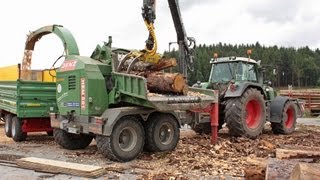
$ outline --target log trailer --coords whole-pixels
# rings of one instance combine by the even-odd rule
[[[144,50],[140,51],[129,51],[112,48],[112,39],[100,46],[98,45],[91,57],[80,56],[75,50],[77,46],[70,32],[61,26],[50,26],[43,29],[45,34],[48,27],[63,40],[66,55],[61,67],[57,69],[56,96],[56,101],[58,108],[58,112],[50,114],[51,125],[54,129],[53,133],[55,141],[65,149],[81,149],[87,147],[95,137],[98,149],[103,155],[111,160],[120,161],[129,161],[137,157],[143,149],[150,151],[169,151],[175,148],[179,139],[179,128],[181,124],[192,124],[198,112],[211,112],[211,116],[213,132],[217,132],[218,110],[218,100],[216,91],[194,88],[188,88],[188,92],[161,93],[153,92],[149,89],[150,81],[148,77],[153,73],[153,68],[162,61],[156,53],[156,40],[153,28],[155,1],[144,1],[143,8],[143,16],[149,31],[149,37]],[[171,10],[180,11],[176,1],[168,1]],[[186,56],[190,55],[187,44],[182,42],[184,50]],[[177,38],[184,42],[188,40],[183,30],[183,34]],[[179,13],[179,24],[175,23],[176,27],[183,27]],[[166,79],[168,74],[161,74],[162,80]],[[168,84],[175,85],[175,79]],[[125,54],[123,58],[119,56]],[[216,140],[216,135],[212,140]]]
[[[224,57],[218,58],[216,53],[210,62],[212,65],[210,76],[208,82],[194,84],[193,87],[209,89],[219,90],[219,111],[219,130],[224,123],[228,127],[230,135],[239,136],[243,136],[251,138],[257,138],[262,132],[266,121],[271,122],[272,131],[277,134],[289,134],[294,132],[297,118],[302,116],[304,112],[303,103],[297,99],[292,98],[285,96],[277,96],[277,94],[271,86],[271,83],[266,83],[263,79],[263,72],[260,62],[250,58],[251,51],[248,50],[249,57]],[[199,133],[210,133],[210,122],[205,120],[200,123],[193,126],[194,130]]]

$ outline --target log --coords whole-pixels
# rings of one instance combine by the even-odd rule
[[[319,179],[320,175],[320,164],[312,163],[298,163],[294,168],[290,176],[290,180],[308,180]]]
[[[147,86],[149,91],[155,93],[176,93],[180,94],[187,95],[188,91],[188,86],[182,74],[176,73],[169,73],[157,72],[153,72],[147,75]]]
[[[315,150],[309,149],[311,148],[306,148],[306,150],[298,149],[285,149],[277,148],[276,151],[276,158],[280,159],[284,159],[305,158],[320,158],[320,151],[318,151],[315,147]]]
[[[150,69],[154,71],[160,71],[167,68],[176,66],[177,64],[176,59],[174,58],[171,58],[167,59],[160,59],[160,61],[156,64],[152,66],[151,67]]]

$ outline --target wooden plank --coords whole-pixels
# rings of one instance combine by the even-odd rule
[[[290,180],[308,180],[319,179],[320,177],[320,164],[316,163],[298,163],[294,168],[290,176]]]
[[[87,165],[76,163],[66,162],[54,160],[38,158],[34,157],[26,157],[28,158],[23,158],[16,160],[18,167],[35,170],[37,171],[53,173],[60,173],[74,175],[78,176],[94,178],[99,177],[105,174],[106,173],[105,169],[99,166]]]

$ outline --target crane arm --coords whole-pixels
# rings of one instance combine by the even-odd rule
[[[142,61],[148,64],[159,64],[161,57],[157,52],[157,40],[155,32],[154,23],[156,16],[156,0],[143,0],[142,12],[142,16],[149,33],[148,38],[146,41],[144,50],[138,51],[132,51],[122,58],[118,66],[117,70],[120,71],[126,69],[128,74],[131,70],[138,61]],[[196,44],[194,38],[187,37],[186,33],[182,19],[178,2],[178,0],[168,0],[169,5],[172,17],[177,35],[177,42],[179,45],[179,59],[178,63],[179,65],[179,71],[185,76],[183,77],[188,77],[187,72],[192,69],[193,55],[194,49]],[[127,61],[131,60],[130,64],[126,68]]]
[[[183,23],[179,5],[178,0],[168,0],[169,7],[174,24],[177,36],[177,42],[179,46],[179,70],[186,78],[188,69],[193,71],[193,65],[192,67],[195,45],[196,47],[196,43],[195,39],[186,35],[186,31]],[[149,32],[149,36],[146,42],[146,51],[152,53],[157,50],[157,43],[153,25],[154,21],[156,18],[156,13],[155,9],[156,5],[156,0],[143,0],[142,15],[144,19]]]
[[[168,0],[171,16],[173,20],[177,36],[177,42],[179,46],[179,59],[178,63],[179,67],[179,71],[186,77],[188,77],[187,73],[189,69],[190,70],[193,71],[193,65],[192,67],[194,55],[194,50],[196,46],[196,42],[194,38],[192,37],[188,37],[183,23],[179,5],[178,0]]]

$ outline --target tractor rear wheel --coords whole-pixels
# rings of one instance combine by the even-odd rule
[[[272,130],[274,134],[291,134],[295,129],[297,116],[296,113],[295,106],[294,102],[290,101],[288,101],[284,106],[282,113],[282,119],[280,123],[278,123],[272,122],[271,124]]]
[[[97,147],[100,153],[107,158],[111,160],[116,161],[124,162],[132,160],[138,156],[142,150],[144,145],[145,139],[144,129],[142,125],[136,117],[132,116],[125,116],[120,118],[118,122],[114,125],[113,130],[110,136],[97,135],[96,137]]]
[[[5,133],[7,137],[12,137],[12,118],[13,118],[12,114],[6,114],[4,118],[5,122],[5,126],[4,130],[5,128]]]
[[[54,129],[53,131],[53,135],[56,142],[61,146],[66,149],[72,150],[79,149],[83,149],[87,147],[91,142],[93,138],[93,136],[82,134],[73,134],[61,129]]]
[[[145,127],[146,135],[146,141],[145,148],[146,150],[151,152],[166,151],[170,151],[174,149],[176,147],[179,140],[180,134],[179,125],[176,119],[176,118],[169,114],[160,114],[156,113],[156,114],[151,115],[148,120]]]
[[[266,119],[266,111],[265,102],[261,92],[254,88],[248,88],[244,93],[242,97],[234,98],[228,100],[225,110],[225,120],[229,129],[229,133],[234,136],[245,136],[253,139],[258,137],[262,132]]]
[[[18,118],[19,117],[14,116],[12,119],[12,127],[11,132],[13,140],[16,142],[24,141],[26,139],[27,135],[27,133],[22,131],[23,121]]]

